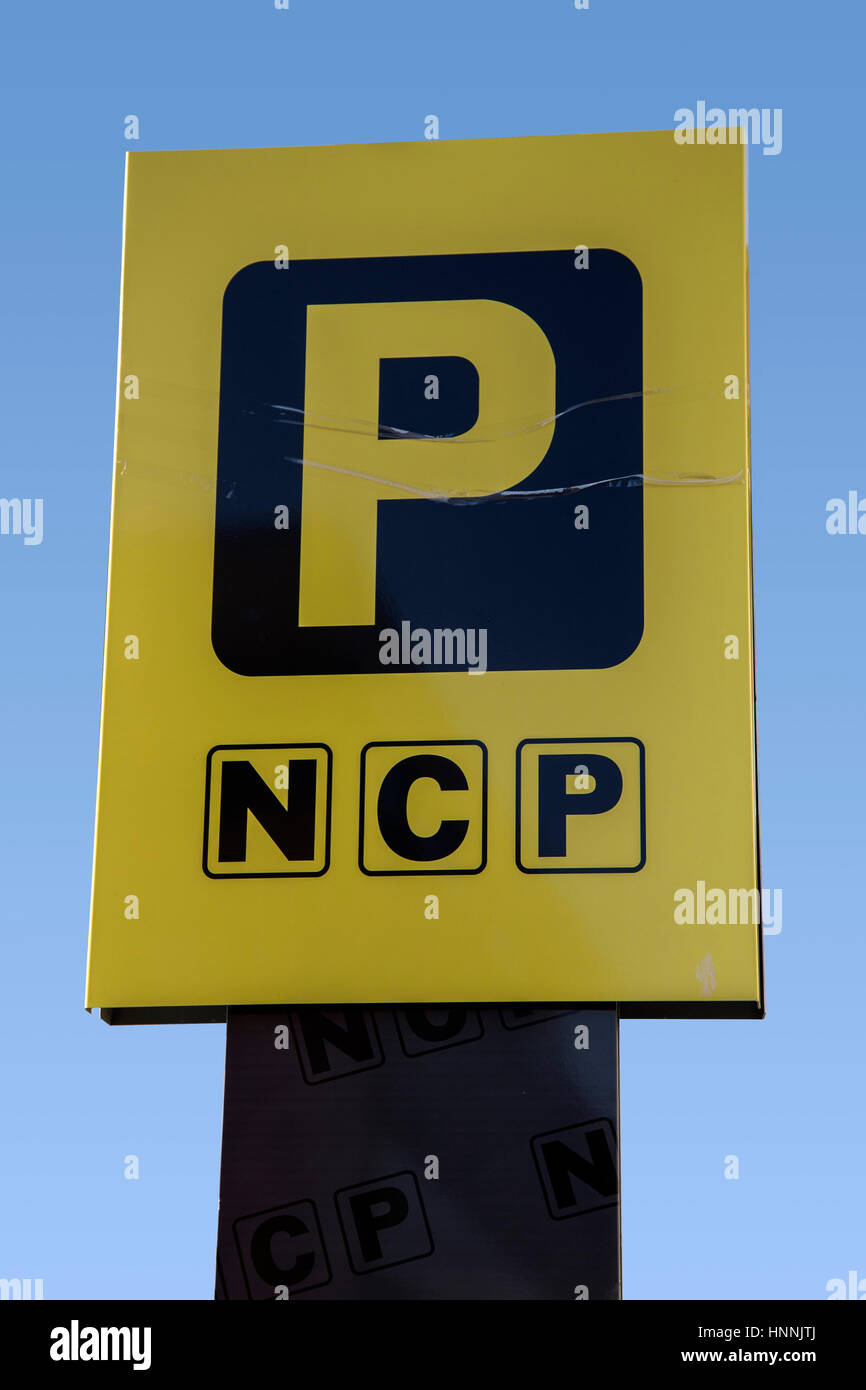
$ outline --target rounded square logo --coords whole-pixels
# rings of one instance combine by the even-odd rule
[[[417,1006],[395,1011],[395,1019],[402,1049],[406,1055],[412,1057],[457,1046],[480,1039],[484,1035],[480,1012],[462,1005],[444,1005],[439,1007],[427,1006]]]
[[[478,741],[400,743],[370,743],[363,749],[361,763],[361,816],[359,866],[367,875],[444,874],[478,874],[486,864],[487,749]]]
[[[525,873],[610,873],[639,871],[645,864],[645,783],[643,743],[633,738],[561,740],[525,739],[517,749],[517,816],[516,851],[518,867]]]
[[[409,1170],[342,1189],[335,1194],[336,1206],[350,1264],[356,1275],[427,1257],[433,1253],[434,1245],[417,1177]]]
[[[352,1007],[341,1010],[305,1008],[292,1012],[292,1033],[304,1080],[310,1085],[336,1080],[384,1065],[384,1057],[374,1014],[370,1011]]]
[[[633,261],[613,249],[591,249],[589,269],[576,268],[573,248],[540,251],[299,260],[282,270],[270,261],[246,265],[224,292],[211,642],[220,661],[240,675],[270,675],[605,668],[627,660],[642,638],[644,617],[642,283]],[[574,593],[583,594],[580,623],[574,621]]]
[[[327,870],[329,859],[331,780],[331,751],[326,745],[310,744],[286,745],[219,746],[210,751],[207,758],[203,871],[210,877],[290,877],[322,875]]]
[[[601,1118],[535,1136],[531,1141],[531,1147],[550,1216],[556,1221],[617,1204],[619,1186],[616,1137],[613,1126],[609,1120]]]
[[[332,1279],[316,1206],[313,1201],[306,1199],[239,1218],[233,1224],[235,1240],[249,1297],[255,1300],[276,1299],[278,1289],[286,1289],[291,1294],[325,1285]]]

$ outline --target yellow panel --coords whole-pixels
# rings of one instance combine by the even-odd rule
[[[625,1011],[757,1014],[763,1009],[759,923],[706,921],[705,895],[718,888],[733,906],[758,887],[749,504],[745,148],[675,144],[672,132],[348,147],[128,155],[119,388],[88,1006],[138,1008],[291,1002],[620,1001]],[[407,402],[405,419],[381,419],[387,401]]]

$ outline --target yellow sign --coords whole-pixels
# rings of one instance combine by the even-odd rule
[[[118,411],[88,1007],[190,1011],[229,1004],[479,1001],[620,1003],[624,1013],[762,1012],[754,735],[749,489],[745,149],[680,144],[667,132],[351,147],[131,154],[128,164]]]

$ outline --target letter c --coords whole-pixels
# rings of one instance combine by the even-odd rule
[[[432,778],[443,791],[468,791],[468,783],[462,769],[450,759],[442,755],[420,754],[403,759],[389,770],[382,782],[378,797],[377,816],[381,835],[388,847],[401,858],[419,862],[428,862],[445,859],[456,851],[463,842],[469,829],[469,820],[442,820],[437,830],[430,836],[418,836],[409,825],[407,815],[408,796],[414,783],[422,778]]]

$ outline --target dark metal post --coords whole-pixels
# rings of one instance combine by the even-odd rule
[[[216,1297],[226,1299],[617,1300],[621,1289],[618,1159],[618,1022],[616,1008],[431,1005],[396,1008],[229,1009]]]

